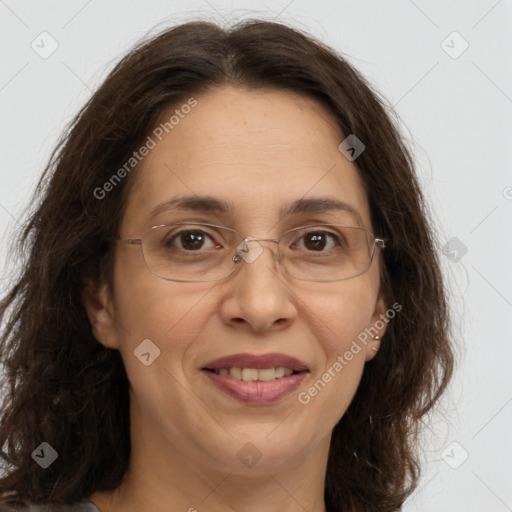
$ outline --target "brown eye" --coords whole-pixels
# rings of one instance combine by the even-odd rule
[[[203,231],[199,230],[185,230],[181,231],[173,236],[165,243],[166,247],[170,246],[187,251],[196,251],[205,248],[204,245],[209,238],[213,243],[213,239],[207,234]],[[178,242],[179,246],[176,246],[176,242]]]
[[[329,232],[323,231],[313,231],[308,233],[307,233],[301,237],[301,242],[297,245],[299,245],[299,249],[304,249],[308,251],[323,252],[327,246],[327,250],[332,249],[336,245],[340,245],[338,238],[335,234]]]

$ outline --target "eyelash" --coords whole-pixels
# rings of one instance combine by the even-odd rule
[[[217,244],[211,235],[205,231],[201,230],[183,230],[174,234],[170,239],[165,242],[165,246],[168,247],[173,246],[173,242],[180,239],[183,234],[191,233],[195,232],[200,234],[205,235],[213,242]],[[334,240],[337,245],[341,246],[340,240],[338,236],[334,233],[324,230],[313,230],[303,234],[299,239],[299,241],[312,234],[317,234],[326,235],[333,240]],[[186,252],[199,252],[202,250],[195,251],[191,251],[177,247],[174,248],[180,249]],[[307,251],[310,252],[328,252],[326,251]],[[296,241],[294,244],[298,243]]]

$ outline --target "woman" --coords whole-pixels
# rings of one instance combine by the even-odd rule
[[[225,30],[206,22],[186,23],[142,43],[122,59],[72,123],[49,162],[39,187],[42,196],[22,235],[19,248],[28,256],[17,282],[3,300],[0,312],[5,324],[1,344],[5,377],[0,439],[5,470],[0,482],[1,510],[206,511],[397,511],[418,483],[418,422],[429,412],[448,384],[453,364],[446,299],[433,233],[410,155],[376,93],[341,55],[286,25],[255,20]]]

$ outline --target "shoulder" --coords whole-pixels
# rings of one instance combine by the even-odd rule
[[[33,503],[23,507],[13,507],[0,505],[0,512],[100,512],[98,508],[91,502],[87,500],[85,500],[75,504],[66,506],[62,505],[45,505]]]

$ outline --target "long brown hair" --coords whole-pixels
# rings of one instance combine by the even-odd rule
[[[357,394],[333,431],[326,478],[325,501],[329,511],[397,511],[417,484],[419,469],[417,449],[419,420],[434,406],[452,376],[453,364],[448,307],[432,222],[416,176],[413,159],[382,99],[343,56],[309,36],[280,23],[250,20],[225,30],[210,22],[192,22],[168,29],[139,44],[121,60],[66,129],[41,177],[33,200],[36,205],[17,241],[21,271],[0,305],[0,318],[4,323],[0,341],[0,357],[4,366],[3,401],[0,425],[0,452],[4,473],[0,481],[0,499],[58,504],[76,502],[96,492],[119,487],[130,458],[128,380],[118,351],[105,348],[94,338],[80,295],[88,279],[112,281],[113,245],[108,241],[116,238],[134,171],[113,186],[104,200],[95,194],[146,140],[162,112],[191,96],[224,85],[253,89],[270,88],[299,92],[327,105],[345,135],[355,134],[366,146],[356,162],[368,196],[373,229],[389,242],[383,254],[381,289],[387,305],[398,303],[403,308],[389,324],[378,355],[366,365]],[[58,461],[43,471],[30,455],[44,440],[59,453]]]

